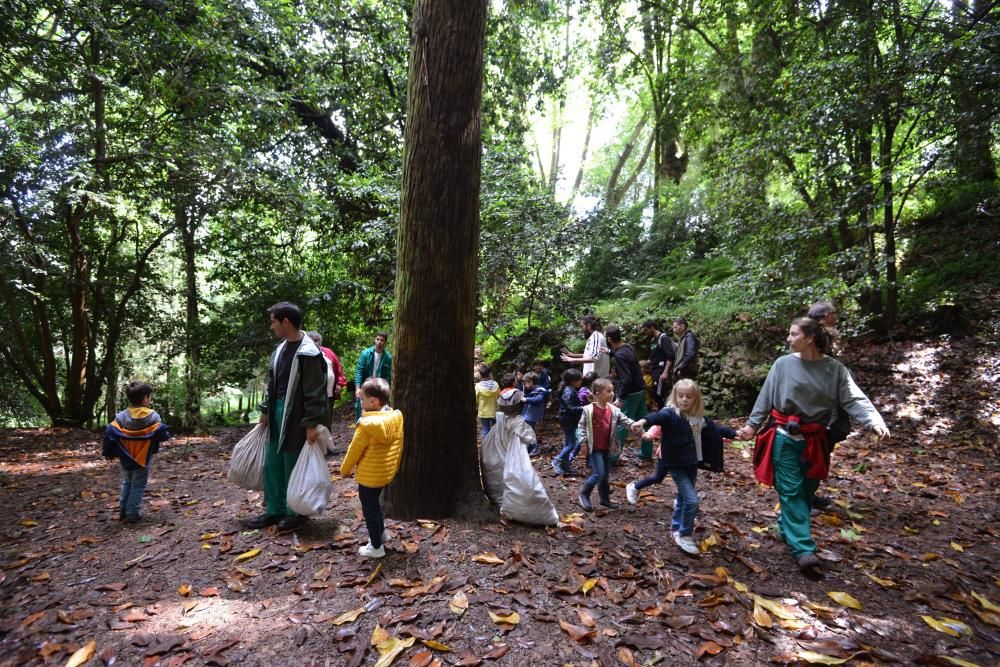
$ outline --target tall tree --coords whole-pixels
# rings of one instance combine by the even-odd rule
[[[405,416],[405,444],[400,473],[387,491],[388,514],[399,518],[444,517],[481,505],[484,498],[478,472],[474,398],[469,386],[475,330],[481,164],[481,106],[486,0],[416,0],[413,13],[402,187],[401,219],[397,243],[394,403]]]

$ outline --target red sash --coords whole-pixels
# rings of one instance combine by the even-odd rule
[[[803,457],[808,465],[804,475],[807,480],[824,480],[829,476],[830,454],[827,443],[825,426],[817,422],[799,422],[800,430],[805,439],[805,447]],[[767,427],[756,436],[753,458],[754,475],[759,483],[769,486],[774,486],[773,447],[777,426],[788,424],[789,416],[772,408],[770,421]]]

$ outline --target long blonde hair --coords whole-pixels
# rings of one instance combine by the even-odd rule
[[[673,407],[680,413],[690,417],[704,418],[704,406],[701,392],[696,382],[690,379],[681,379],[673,385],[668,401],[668,406]],[[676,404],[676,396],[678,389],[692,390],[695,397],[694,404],[690,413],[686,413],[680,410]]]

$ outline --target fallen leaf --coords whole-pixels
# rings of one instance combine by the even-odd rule
[[[119,592],[128,586],[123,582],[115,582],[117,583],[102,584],[96,587],[95,590],[100,591],[110,591]]]
[[[493,622],[498,624],[505,623],[513,625],[519,624],[520,618],[518,612],[512,611],[507,614],[499,614],[489,611],[489,615],[493,621]]]
[[[790,620],[796,619],[799,615],[794,612],[790,607],[779,602],[758,596],[754,594],[754,604],[762,607],[781,619]]]
[[[586,596],[587,593],[594,588],[598,581],[596,578],[592,578],[586,580],[581,587],[582,592]]]
[[[846,592],[828,592],[827,595],[836,602],[842,606],[852,608],[861,611],[862,607],[861,603],[855,598]]]
[[[596,636],[596,631],[572,624],[566,622],[560,619],[559,624],[560,628],[576,641],[583,643],[588,641]]]
[[[234,558],[233,563],[239,563],[247,561],[256,557],[261,553],[261,548],[254,548],[239,555]]]
[[[20,624],[22,628],[27,627],[41,618],[47,613],[43,610],[32,614],[25,618]]]
[[[352,622],[358,618],[364,611],[364,607],[360,607],[341,614],[332,621],[332,625],[341,625],[348,622]]]
[[[212,597],[220,595],[220,591],[218,587],[207,587],[202,589],[198,592],[201,597]]]
[[[463,590],[459,590],[454,594],[449,603],[450,610],[455,614],[461,616],[468,609],[469,603],[468,599]]]
[[[186,583],[179,586],[178,590],[178,594],[185,597],[190,596],[192,592],[192,586]]]
[[[485,564],[494,565],[500,565],[505,563],[505,561],[497,556],[494,552],[485,552],[487,553],[478,554],[472,557],[472,561]]]
[[[219,532],[211,532],[202,534],[199,538],[199,541],[209,540],[214,539],[220,536],[222,534]]]
[[[628,667],[638,667],[637,663],[635,662],[634,655],[628,647],[624,646],[619,646],[616,652],[617,659]]]
[[[96,650],[96,640],[92,640],[72,654],[64,667],[79,667],[87,662],[92,657]]]
[[[391,635],[378,622],[373,630],[370,642],[371,645],[377,645],[391,639]]]
[[[433,660],[433,652],[426,650],[421,650],[411,656],[409,663],[410,667],[428,667]]]
[[[994,604],[989,600],[983,596],[974,591],[971,592],[972,597],[978,601],[983,608],[989,611],[994,612],[1000,613],[1000,608]]]
[[[376,648],[379,652],[381,657],[375,664],[375,667],[387,667],[392,664],[396,657],[405,650],[414,644],[416,640],[412,637],[402,640],[397,637],[391,637],[390,639],[377,645]]]
[[[452,650],[450,647],[442,643],[432,640],[421,640],[423,644],[427,646],[432,649],[444,652],[451,652]]]
[[[695,654],[695,659],[700,659],[705,655],[716,655],[725,649],[724,647],[713,641],[705,641],[697,650]]]
[[[509,644],[498,644],[483,656],[484,659],[493,660],[498,660],[503,657],[509,652],[510,648]]]
[[[954,637],[960,637],[961,635],[972,636],[972,629],[964,623],[958,620],[944,617],[938,619],[925,615],[921,615],[921,618],[929,625],[936,630]]]
[[[19,525],[26,527],[34,527],[38,526],[38,522],[34,520],[27,519],[19,521]]]
[[[577,612],[581,622],[584,626],[592,628],[597,626],[597,622],[596,620],[590,612],[590,611],[581,607],[577,607]]]
[[[964,549],[961,544],[958,543],[954,541],[950,541],[950,545],[952,549],[958,552],[964,552]]]
[[[765,629],[768,629],[772,627],[773,622],[767,611],[761,606],[755,602],[752,615],[754,622],[759,626]]]
[[[852,657],[840,658],[831,656],[808,650],[800,650],[796,655],[797,658],[813,664],[838,665],[843,664],[852,659]]]
[[[898,585],[896,582],[890,579],[886,579],[880,578],[869,573],[865,572],[866,576],[868,576],[871,580],[880,585],[886,587],[894,587]]]
[[[960,659],[947,656],[934,656],[937,658],[960,667],[980,667],[979,664]]]

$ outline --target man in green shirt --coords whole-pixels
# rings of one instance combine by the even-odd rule
[[[386,348],[388,336],[387,332],[378,332],[375,337],[375,344],[361,352],[356,365],[355,380],[355,410],[356,420],[361,418],[361,404],[358,393],[363,382],[369,378],[376,377],[384,379],[391,384],[392,378],[392,355]]]

